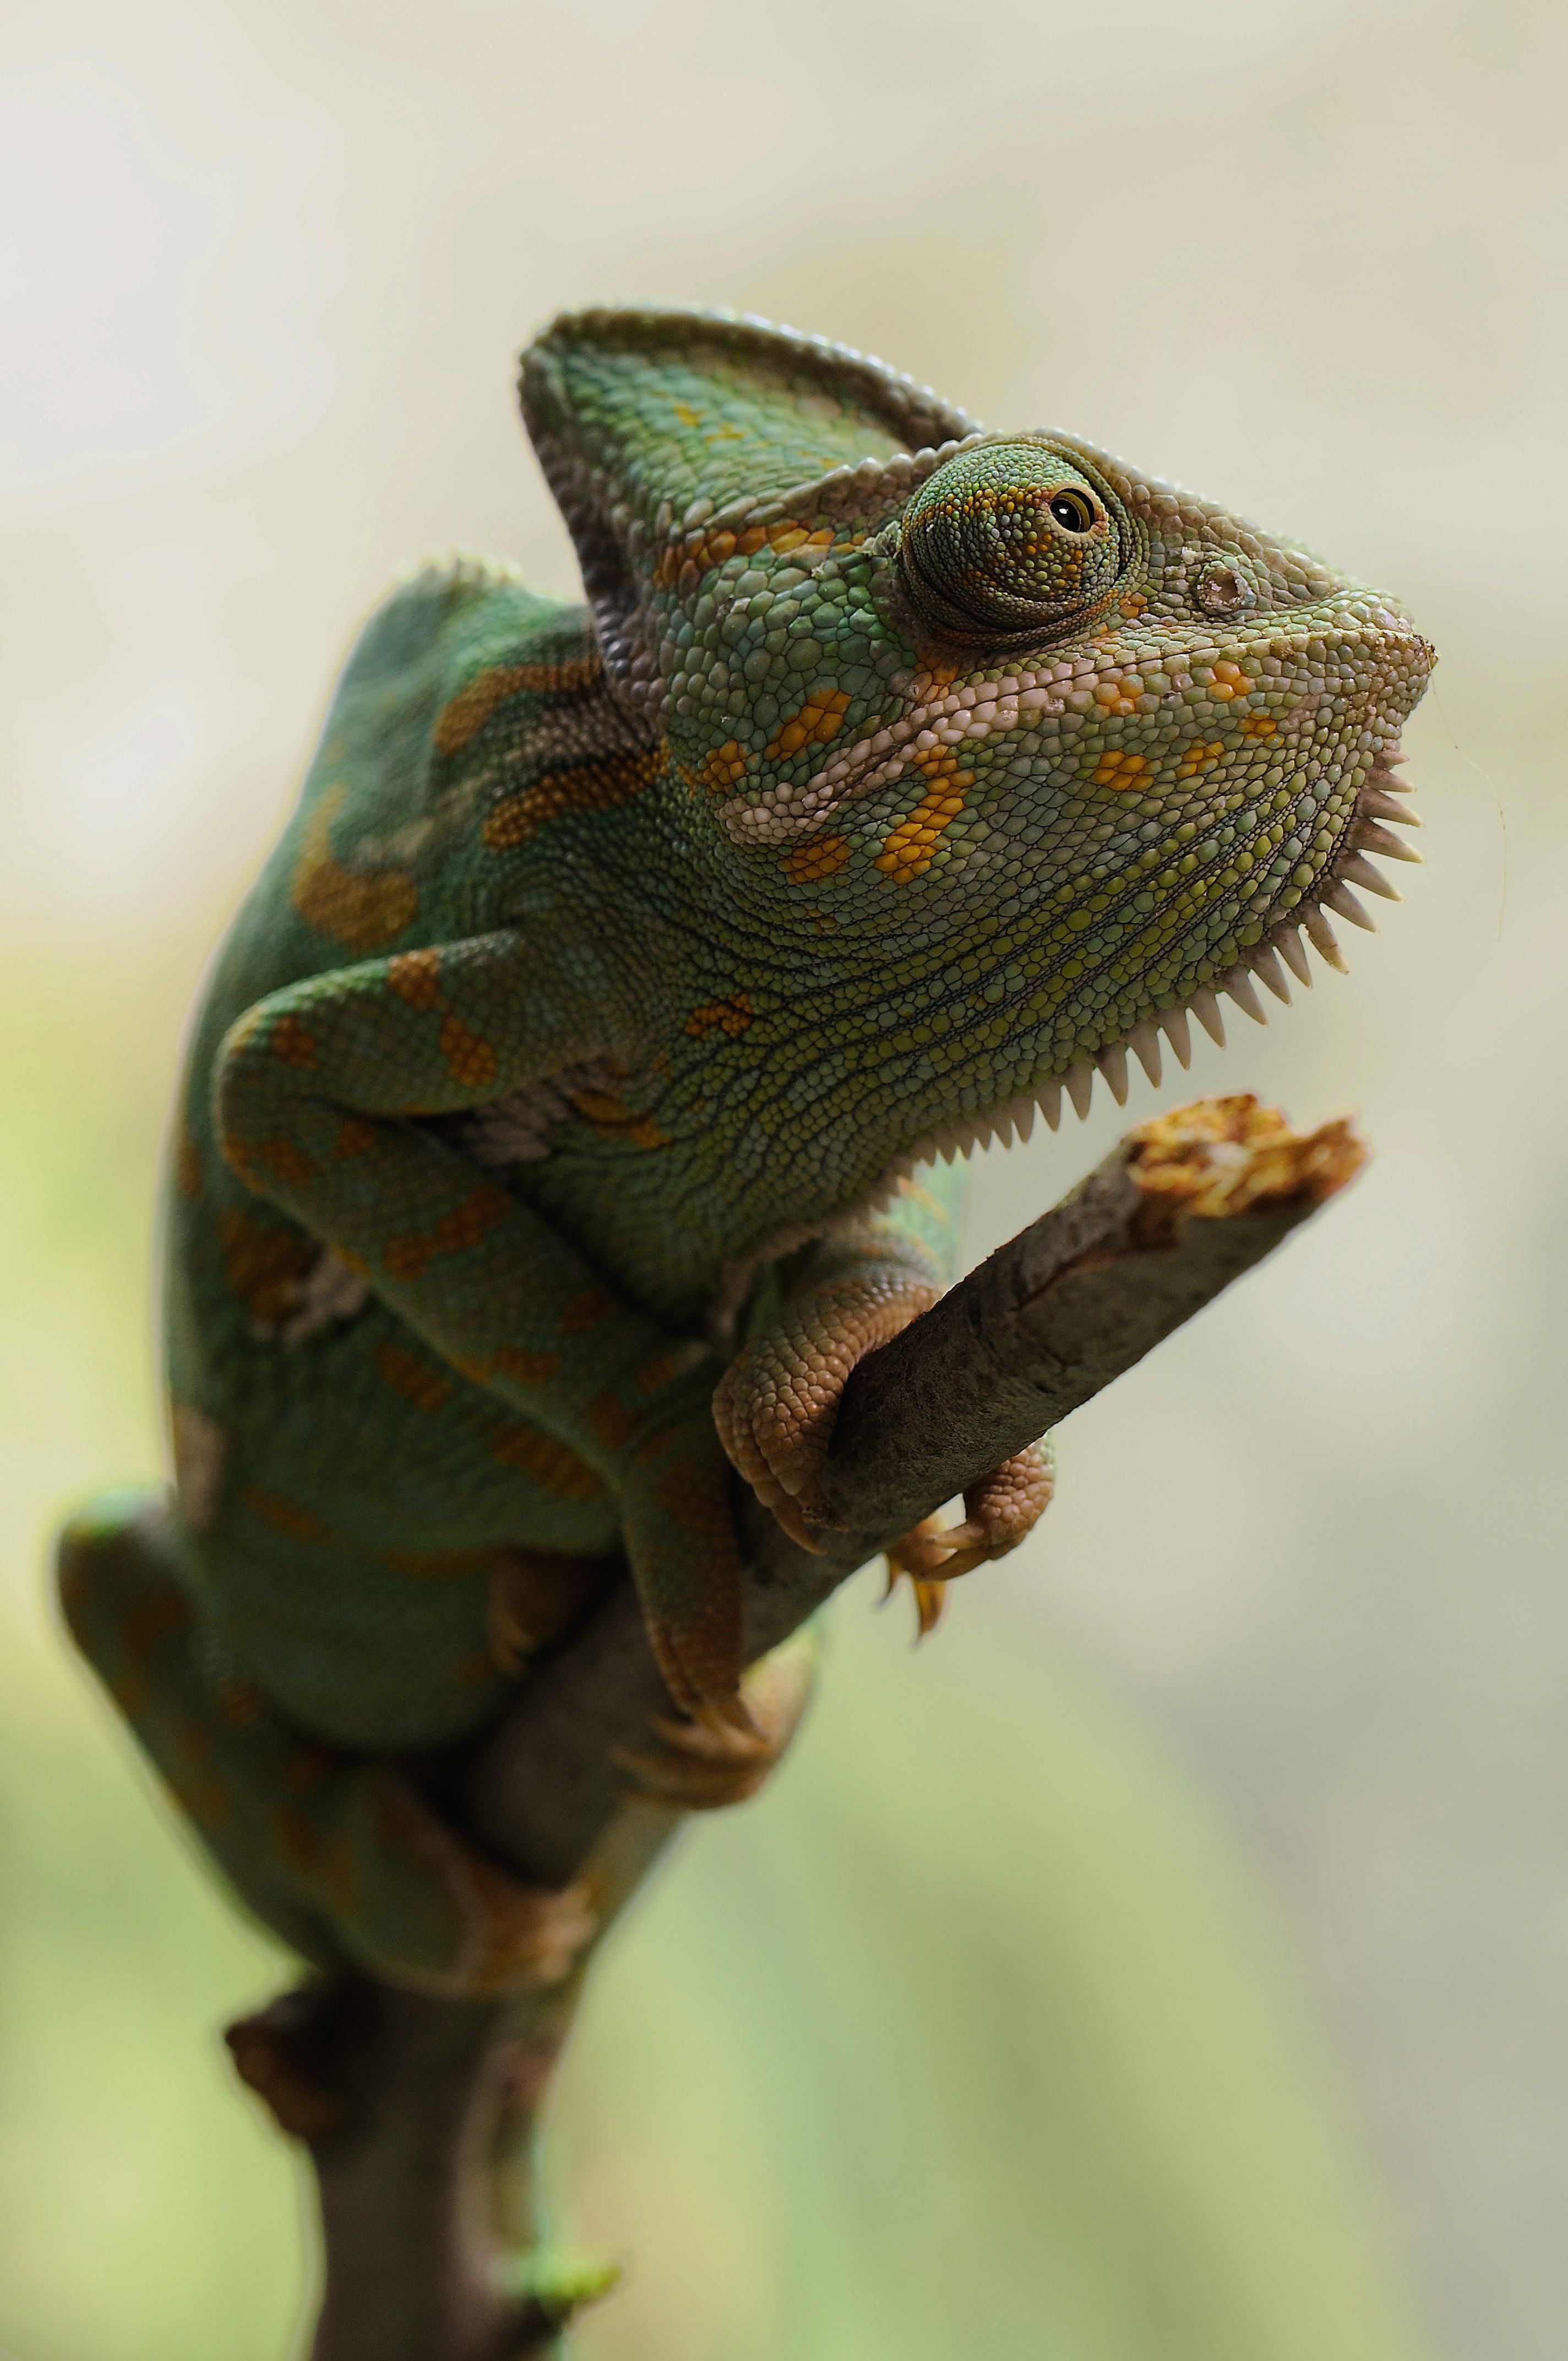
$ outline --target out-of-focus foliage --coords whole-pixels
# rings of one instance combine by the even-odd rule
[[[503,549],[563,589],[571,564],[510,412],[510,354],[554,305],[608,294],[738,304],[882,351],[996,424],[1066,424],[1301,537],[1406,598],[1444,659],[1408,739],[1431,864],[1339,979],[1162,1093],[1257,1086],[1303,1121],[1358,1104],[1379,1158],[1352,1198],[1065,1430],[1061,1496],[1029,1549],[970,1583],[926,1653],[845,1600],[819,1712],[773,1795],[695,1838],[623,1932],[567,2072],[556,2169],[567,2228],[636,2250],[636,2275],[581,2339],[594,2361],[851,2361],[1013,2352],[1069,2361],[1256,2361],[1398,2356],[1354,2130],[1446,2347],[1467,2361],[1558,2361],[1568,2309],[1568,1635],[1560,1482],[1566,1108],[1553,1045],[1568,872],[1563,747],[1564,17],[1541,0],[1206,0],[875,11],[857,0],[537,12],[506,5],[71,0],[8,27],[0,161],[9,244],[0,655],[0,2344],[29,2361],[275,2361],[301,2295],[291,2166],[227,2081],[214,2028],[281,1972],[191,1869],[40,1605],[44,1536],[71,1500],[157,1466],[147,1276],[153,1162],[181,1014],[216,928],[279,825],[347,633],[400,560],[455,544]],[[1119,1119],[1102,1107],[1084,1132],[977,1163],[972,1251],[1007,1235],[1102,1152]]]

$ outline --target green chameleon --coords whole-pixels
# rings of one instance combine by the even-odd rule
[[[1129,1047],[1157,1081],[1160,1029],[1185,1064],[1190,1010],[1220,1038],[1219,991],[1259,1016],[1252,977],[1288,998],[1282,962],[1308,980],[1299,931],[1339,963],[1325,907],[1366,923],[1346,880],[1389,891],[1365,852],[1401,853],[1398,736],[1433,658],[1398,604],[1233,516],[1055,431],[995,434],[857,352],[729,314],[603,308],[559,318],[524,356],[522,412],[580,555],[587,604],[543,597],[503,565],[465,558],[420,571],[376,611],[350,655],[296,815],[234,925],[196,1027],[171,1160],[167,1314],[176,1502],[111,1497],[67,1529],[60,1587],[72,1631],[230,1881],[292,1946],[440,1993],[504,1991],[562,1974],[586,1934],[581,1902],[518,1884],[439,1814],[417,1768],[491,1726],[520,1681],[628,1562],[681,1723],[626,1775],[667,1803],[712,1805],[756,1785],[799,1710],[790,1681],[744,1670],[730,1464],[800,1540],[824,1520],[815,1479],[848,1372],[933,1301],[955,1269],[958,1152],[1087,1104],[1096,1069],[1121,1099]],[[958,1526],[909,1538],[899,1562],[927,1586],[1015,1545],[1049,1498],[1049,1458],[1031,1452],[977,1485]]]

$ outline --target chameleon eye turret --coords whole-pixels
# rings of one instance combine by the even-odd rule
[[[1047,642],[1077,624],[1113,590],[1124,566],[1126,531],[1105,494],[1089,482],[1080,461],[1042,442],[1001,442],[959,454],[934,473],[911,501],[903,522],[897,565],[905,590],[920,619],[948,639],[987,645]]]

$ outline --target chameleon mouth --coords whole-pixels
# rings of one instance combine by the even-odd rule
[[[1156,1087],[1162,1082],[1161,1034],[1183,1070],[1190,1061],[1190,1015],[1220,1048],[1226,1044],[1221,994],[1259,1026],[1268,1021],[1254,979],[1287,1005],[1292,999],[1290,977],[1309,990],[1314,982],[1307,945],[1341,974],[1349,972],[1329,914],[1371,932],[1377,925],[1354,887],[1396,902],[1403,897],[1369,855],[1419,862],[1423,856],[1385,824],[1413,829],[1423,823],[1402,799],[1410,790],[1397,770],[1405,760],[1397,744],[1379,752],[1359,793],[1354,818],[1318,886],[1236,964],[1086,1060],[992,1109],[926,1135],[901,1154],[879,1180],[871,1196],[873,1206],[888,1201],[915,1165],[967,1155],[974,1148],[1029,1138],[1037,1115],[1055,1131],[1060,1124],[1064,1097],[1080,1120],[1088,1116],[1097,1071],[1119,1106],[1127,1101],[1129,1049]]]

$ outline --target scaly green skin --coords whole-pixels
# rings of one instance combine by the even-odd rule
[[[387,1759],[468,1739],[499,1710],[527,1644],[496,1610],[550,1563],[630,1557],[672,1694],[709,1733],[740,1720],[737,1554],[718,1441],[794,1532],[809,1533],[832,1405],[857,1356],[928,1304],[954,1268],[957,1200],[951,1174],[901,1180],[922,1156],[978,1136],[993,1111],[1083,1088],[1217,983],[1245,994],[1244,967],[1335,886],[1391,807],[1387,762],[1431,656],[1399,609],[1304,554],[1061,434],[993,435],[860,356],[725,316],[598,311],[558,321],[525,357],[523,412],[579,548],[589,607],[557,603],[477,562],[429,570],[396,592],[367,627],[340,684],[298,813],[231,933],[193,1046],[171,1191],[169,1325],[181,1515],[170,1539],[113,1510],[67,1536],[66,1601],[80,1637],[232,1878],[300,1948],[450,1991],[498,1988],[557,1971],[581,1933],[468,1854]],[[1012,1545],[1049,1491],[1034,1460],[977,1488],[948,1571]],[[560,1576],[557,1625],[593,1584]]]

